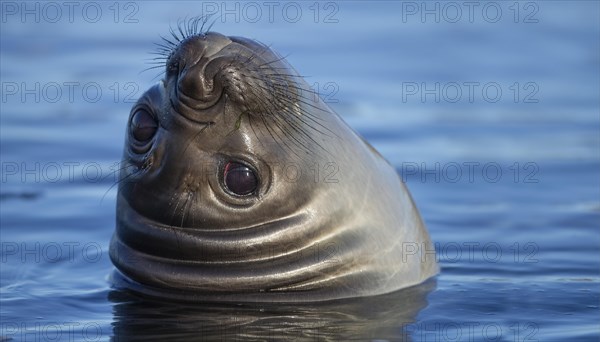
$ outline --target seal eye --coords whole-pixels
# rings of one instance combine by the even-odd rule
[[[152,115],[143,109],[138,109],[134,114],[131,120],[130,127],[133,136],[136,140],[141,142],[145,142],[151,139],[155,134],[158,128],[158,124]]]
[[[233,194],[241,196],[248,195],[254,192],[258,185],[258,180],[252,169],[243,164],[235,162],[228,162],[225,167],[223,180],[226,187]]]

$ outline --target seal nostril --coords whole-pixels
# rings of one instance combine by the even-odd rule
[[[203,79],[202,70],[198,66],[194,67],[185,68],[179,71],[178,80],[177,86],[180,93],[184,93],[189,99],[202,100],[202,95],[206,93],[209,90]]]
[[[176,74],[179,70],[179,62],[177,61],[169,61],[167,65],[167,76],[170,76]],[[171,59],[171,57],[168,58]]]

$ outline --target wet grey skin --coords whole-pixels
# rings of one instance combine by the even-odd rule
[[[191,301],[238,302],[312,302],[384,294],[421,283],[438,272],[434,248],[421,218],[408,191],[393,167],[317,96],[286,61],[263,44],[245,38],[229,37],[213,32],[185,32],[164,44],[166,68],[164,79],[148,90],[132,108],[128,124],[118,193],[116,230],[110,243],[110,257],[117,269],[112,276],[114,286],[153,296]]]

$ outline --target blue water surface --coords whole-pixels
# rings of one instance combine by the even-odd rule
[[[312,2],[166,2],[10,2],[1,2],[0,55],[1,93],[0,288],[0,340],[28,341],[233,340],[595,341],[600,338],[600,9],[599,1],[429,2],[374,1]],[[342,117],[393,164],[407,184],[435,242],[442,273],[430,282],[392,295],[321,306],[196,305],[154,301],[112,289],[108,277],[113,268],[107,253],[115,221],[116,178],[130,106],[145,90],[160,79],[160,69],[147,70],[156,42],[183,18],[214,12],[214,32],[258,39],[283,55]]]

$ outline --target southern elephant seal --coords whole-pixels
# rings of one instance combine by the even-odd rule
[[[337,114],[310,91],[306,83],[285,60],[264,45],[252,40],[200,30],[196,19],[164,42],[162,47],[166,66],[165,77],[144,94],[132,108],[128,124],[117,203],[117,223],[110,247],[110,257],[118,270],[113,275],[114,285],[161,297],[200,301],[307,302],[382,294],[420,283],[439,272],[432,243],[410,195],[393,167],[372,147],[343,122]]]

